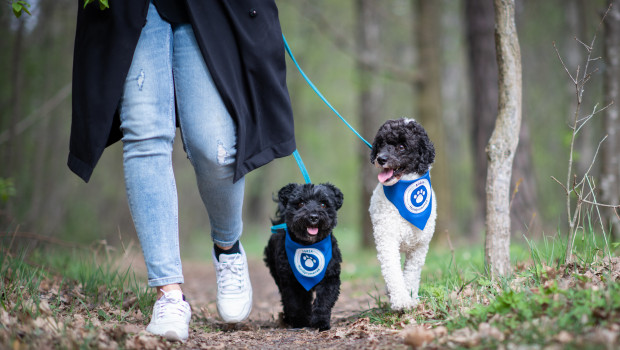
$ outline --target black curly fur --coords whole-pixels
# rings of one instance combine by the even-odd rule
[[[419,175],[423,175],[427,172],[434,161],[435,157],[435,149],[425,130],[418,122],[403,118],[399,119],[386,121],[379,129],[374,140],[370,156],[371,163],[379,162],[380,165],[394,169],[401,173],[415,173]]]
[[[283,321],[294,328],[311,327],[322,331],[330,329],[331,311],[337,300],[340,292],[340,275],[342,258],[335,236],[331,234],[332,248],[332,258],[326,268],[324,279],[308,291],[297,281],[289,264],[285,249],[285,234],[283,230],[271,236],[264,252],[264,260],[280,291],[284,317]],[[343,204],[343,194],[339,189],[330,184],[322,184],[318,185],[310,184],[289,184],[279,191],[277,199],[278,207],[273,224],[286,223],[292,240],[298,243],[306,245],[312,244],[326,238],[337,224],[337,211]],[[312,236],[307,233],[307,227],[319,227],[318,235]]]

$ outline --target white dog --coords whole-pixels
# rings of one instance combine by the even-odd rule
[[[421,272],[435,228],[436,214],[436,197],[430,182],[430,169],[435,157],[434,147],[423,127],[413,119],[390,120],[383,124],[376,134],[371,153],[371,162],[382,171],[378,174],[379,183],[371,197],[369,210],[374,232],[374,237],[381,269],[386,285],[392,309],[401,310],[415,307],[418,302],[418,295]],[[401,268],[401,251],[405,254],[404,272]]]

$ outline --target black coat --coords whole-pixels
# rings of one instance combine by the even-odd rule
[[[237,154],[234,181],[238,180],[247,173],[277,158],[291,154],[295,148],[292,111],[286,83],[285,53],[275,0],[186,0],[194,32],[206,63],[223,100],[237,127]],[[121,138],[118,106],[124,84],[148,9],[149,0],[109,0],[110,9],[100,10],[98,4],[90,4],[84,9],[80,0],[74,50],[72,120],[68,167],[87,183],[104,149]]]

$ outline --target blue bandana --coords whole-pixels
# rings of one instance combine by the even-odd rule
[[[308,291],[321,281],[324,277],[327,267],[332,257],[332,245],[331,234],[324,239],[311,245],[303,245],[295,242],[291,239],[287,228],[286,228],[285,249],[289,263],[298,282]]]
[[[402,180],[391,186],[383,186],[384,192],[386,196],[398,210],[401,216],[408,221],[421,230],[423,230],[430,216],[432,207],[432,191],[429,171],[425,175],[415,180],[407,181]]]

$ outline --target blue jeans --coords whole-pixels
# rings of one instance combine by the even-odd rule
[[[199,192],[208,213],[213,241],[220,246],[229,246],[238,240],[242,231],[242,208],[244,189],[244,179],[233,183],[236,148],[236,126],[224,105],[207,68],[190,24],[172,25],[162,19],[151,2],[148,9],[147,22],[142,31],[125,84],[120,106],[121,129],[123,134],[123,161],[128,202],[148,270],[148,282],[151,287],[183,282],[179,245],[177,192],[172,163],[172,151],[176,128],[175,118],[177,110],[184,148],[195,171]]]

